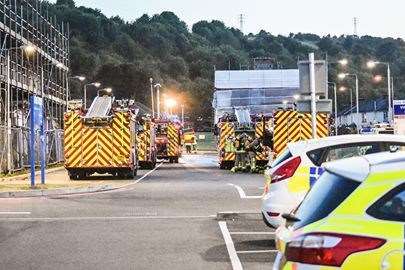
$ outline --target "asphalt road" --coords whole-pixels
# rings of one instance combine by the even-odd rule
[[[259,212],[263,181],[261,175],[235,174],[217,169],[216,157],[207,155],[184,156],[180,164],[163,164],[154,172],[141,171],[134,184],[120,190],[102,193],[55,197],[12,199],[0,199],[0,269],[207,269],[270,269],[274,251],[273,233],[263,225],[257,214],[250,218],[239,220],[218,221],[216,217],[218,212]],[[229,234],[231,240],[226,243],[224,234]]]

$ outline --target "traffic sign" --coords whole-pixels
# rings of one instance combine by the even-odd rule
[[[404,116],[405,114],[405,100],[395,100],[393,101],[394,109],[394,116]]]
[[[44,185],[45,181],[45,149],[46,151],[45,142],[44,130],[43,103],[43,99],[39,97],[35,96],[30,96],[30,147],[30,155],[31,186],[35,186],[35,173],[36,157],[35,155],[36,149],[35,145],[37,132],[40,132],[40,145],[41,149],[40,153],[41,161],[41,181]]]

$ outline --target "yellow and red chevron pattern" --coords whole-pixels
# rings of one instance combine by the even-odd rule
[[[235,136],[235,128],[233,123],[225,122],[224,122],[219,125],[220,131],[220,136],[218,144],[218,150],[220,153],[224,151],[226,144],[227,139],[232,136]],[[236,153],[225,153],[223,157],[222,158],[223,161],[234,161],[236,157]]]
[[[274,152],[278,154],[282,153],[285,149],[288,143],[292,142],[296,142],[301,140],[305,140],[312,139],[312,117],[310,113],[299,113],[295,111],[277,111],[274,115]],[[329,136],[329,129],[328,114],[324,113],[317,113],[317,138],[321,138]]]
[[[90,127],[83,124],[80,114],[77,112],[68,112],[65,116],[65,134],[64,139],[65,163],[65,167],[70,168],[115,168],[130,167],[132,162],[131,155],[133,143],[134,129],[134,123],[131,122],[129,113],[119,112],[115,113],[114,117],[108,125],[100,127]]]
[[[180,154],[180,139],[179,135],[178,130],[174,124],[173,123],[169,123],[167,127],[168,148],[167,155],[168,153],[168,157],[178,157]]]
[[[143,132],[137,135],[137,148],[138,160],[142,162],[143,161],[149,161],[151,144],[152,139],[151,136],[151,126],[150,122],[145,122],[143,126]]]

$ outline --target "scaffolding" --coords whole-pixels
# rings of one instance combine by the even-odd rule
[[[47,8],[49,4],[38,0],[0,0],[0,137],[0,172],[13,172],[29,166],[29,152],[28,145],[29,131],[29,96],[36,95],[44,98],[45,124],[48,146],[47,152],[48,156],[48,164],[62,161],[62,133],[63,117],[69,97],[68,77],[69,71],[69,25],[62,22],[58,23],[55,17],[50,17]]]

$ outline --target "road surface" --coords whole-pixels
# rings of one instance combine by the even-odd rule
[[[120,190],[102,193],[54,197],[11,199],[0,199],[0,269],[249,269],[271,269],[271,262],[274,257],[274,233],[263,225],[259,215],[263,180],[261,175],[235,174],[217,169],[217,162],[215,156],[205,155],[190,155],[182,158],[179,164],[163,164],[153,171],[141,171],[134,184]],[[216,218],[218,212],[253,212],[253,218],[220,221]]]

